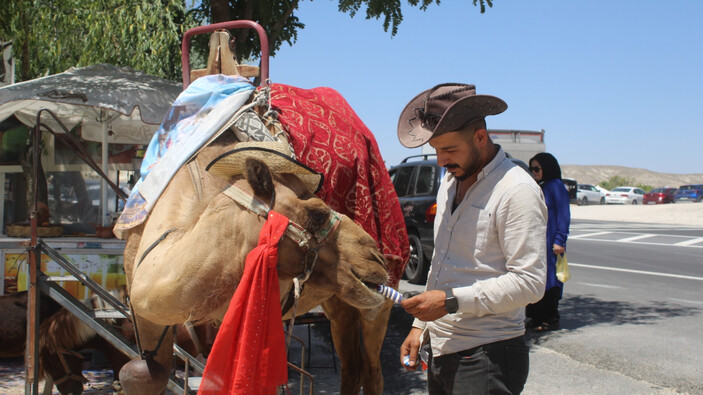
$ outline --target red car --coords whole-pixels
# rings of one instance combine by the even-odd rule
[[[675,203],[674,195],[677,190],[676,188],[668,188],[658,188],[654,189],[647,193],[643,197],[643,204],[652,204]]]

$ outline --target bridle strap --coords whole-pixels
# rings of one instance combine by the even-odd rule
[[[301,247],[311,248],[310,243],[313,239],[318,243],[323,243],[327,238],[338,226],[342,219],[339,213],[332,211],[330,218],[326,226],[313,234],[308,231],[297,223],[290,221],[284,234],[294,241]],[[241,206],[266,219],[270,210],[270,206],[251,194],[244,190],[236,184],[233,184],[223,191],[224,194],[232,199]]]

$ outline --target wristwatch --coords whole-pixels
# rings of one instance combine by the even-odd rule
[[[446,295],[445,304],[445,309],[448,313],[452,314],[457,312],[458,310],[458,302],[456,298],[453,294],[451,289],[445,291]]]

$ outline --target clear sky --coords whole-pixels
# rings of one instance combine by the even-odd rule
[[[270,64],[272,81],[307,88],[328,86],[340,92],[374,134],[387,165],[397,164],[406,156],[420,153],[420,149],[407,149],[398,144],[396,132],[399,114],[410,99],[422,91],[442,82],[460,82],[476,84],[478,93],[495,95],[505,100],[509,107],[503,114],[487,118],[489,129],[545,130],[546,149],[557,157],[561,164],[625,166],[679,174],[703,173],[703,1],[695,0],[599,0],[568,1],[560,0],[497,0],[484,14],[468,0],[445,0],[424,12],[415,7],[404,6],[402,23],[396,36],[383,31],[382,20],[366,20],[363,10],[354,18],[337,11],[337,1],[302,1],[296,14],[305,25],[293,48],[285,44]]]

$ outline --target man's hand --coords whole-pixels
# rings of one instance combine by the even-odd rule
[[[444,291],[438,290],[434,290],[430,291],[427,291],[408,299],[406,299],[401,302],[401,306],[410,314],[423,321],[433,321],[446,315],[445,304],[446,295]]]
[[[415,371],[420,364],[419,357],[420,337],[423,329],[413,327],[400,348],[400,360],[401,364],[406,370]],[[408,357],[408,363],[404,363],[405,357]]]

